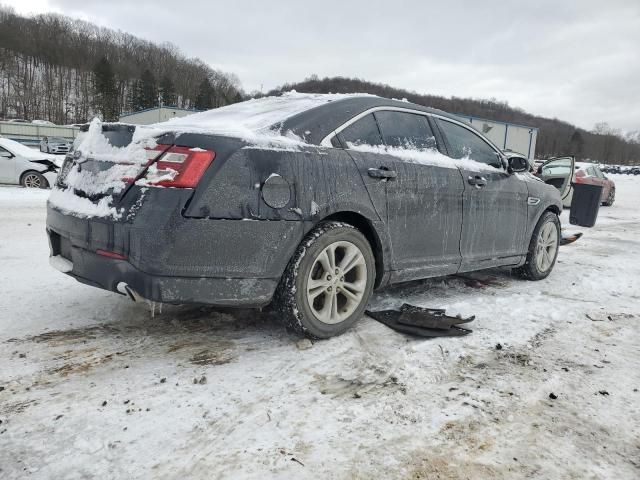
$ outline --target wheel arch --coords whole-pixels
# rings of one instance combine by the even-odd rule
[[[561,210],[557,205],[553,204],[547,206],[541,213],[538,218],[538,222],[539,220],[545,212],[549,211],[559,216],[561,212]]]
[[[22,185],[24,177],[29,174],[31,173],[35,173],[41,176],[44,180],[46,184],[45,186],[49,188],[52,185],[50,185],[48,180],[44,177],[43,173],[38,171],[34,169],[27,169],[20,174],[19,181],[19,185]]]
[[[387,258],[386,249],[380,233],[374,225],[373,222],[363,215],[359,213],[351,211],[340,211],[329,215],[321,219],[318,223],[330,221],[338,221],[346,223],[353,226],[363,234],[371,246],[375,261],[376,273],[374,288],[381,286],[385,282],[386,276],[385,261]]]

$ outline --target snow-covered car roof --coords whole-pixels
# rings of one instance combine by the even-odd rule
[[[8,150],[15,155],[18,156],[24,157],[28,159],[48,159],[53,156],[43,153],[42,153],[37,150],[28,147],[23,144],[13,140],[6,138],[0,138],[0,146]]]
[[[254,99],[170,120],[152,125],[152,127],[169,128],[176,130],[203,131],[234,135],[263,130],[284,122],[291,117],[320,106],[339,100],[363,96],[366,94],[309,94],[292,91],[278,96],[273,96]]]
[[[339,125],[370,108],[383,106],[410,109],[433,113],[459,120],[445,112],[400,100],[388,99],[364,93],[346,94],[323,94],[301,93],[290,91],[281,95],[254,99],[207,111],[150,125],[146,127],[138,127],[135,137],[139,138],[164,132],[212,134],[242,138],[249,142],[261,144],[266,139],[273,142],[275,136],[279,137],[278,141],[318,144]]]

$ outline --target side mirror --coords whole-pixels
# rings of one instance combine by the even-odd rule
[[[517,156],[515,157],[508,157],[508,168],[509,172],[513,173],[526,172],[529,170],[529,164],[527,159],[522,157]]]

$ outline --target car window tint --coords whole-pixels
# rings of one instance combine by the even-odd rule
[[[5,157],[9,157],[12,155],[9,151],[2,147],[0,147],[0,156]]]
[[[361,144],[377,146],[384,144],[377,125],[375,119],[371,113],[362,118],[345,128],[339,135],[341,140],[345,146],[354,145],[363,145]]]
[[[500,168],[501,166],[497,152],[485,141],[478,135],[466,128],[448,121],[438,119],[438,124],[443,131],[448,141],[450,148],[450,154],[454,159],[469,158],[473,160]]]
[[[427,119],[424,115],[415,114],[395,111],[378,111],[375,115],[383,135],[383,139],[386,145],[394,147],[413,148],[421,150],[432,149],[436,149],[436,140]]]

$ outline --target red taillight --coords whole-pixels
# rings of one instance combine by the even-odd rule
[[[584,171],[580,170],[578,170],[577,172],[576,170],[574,181],[576,183],[582,183],[584,179],[585,175]]]
[[[114,252],[98,249],[97,251],[96,249],[96,254],[102,256],[114,259],[121,260],[125,260],[128,258],[125,256]]]
[[[167,145],[159,145],[148,152],[164,151],[160,156],[159,159],[152,164],[155,168],[152,176],[150,171],[147,172],[147,180],[150,185],[156,185],[165,187],[182,188],[194,188],[216,156],[214,151],[195,148],[173,146],[169,148]]]

